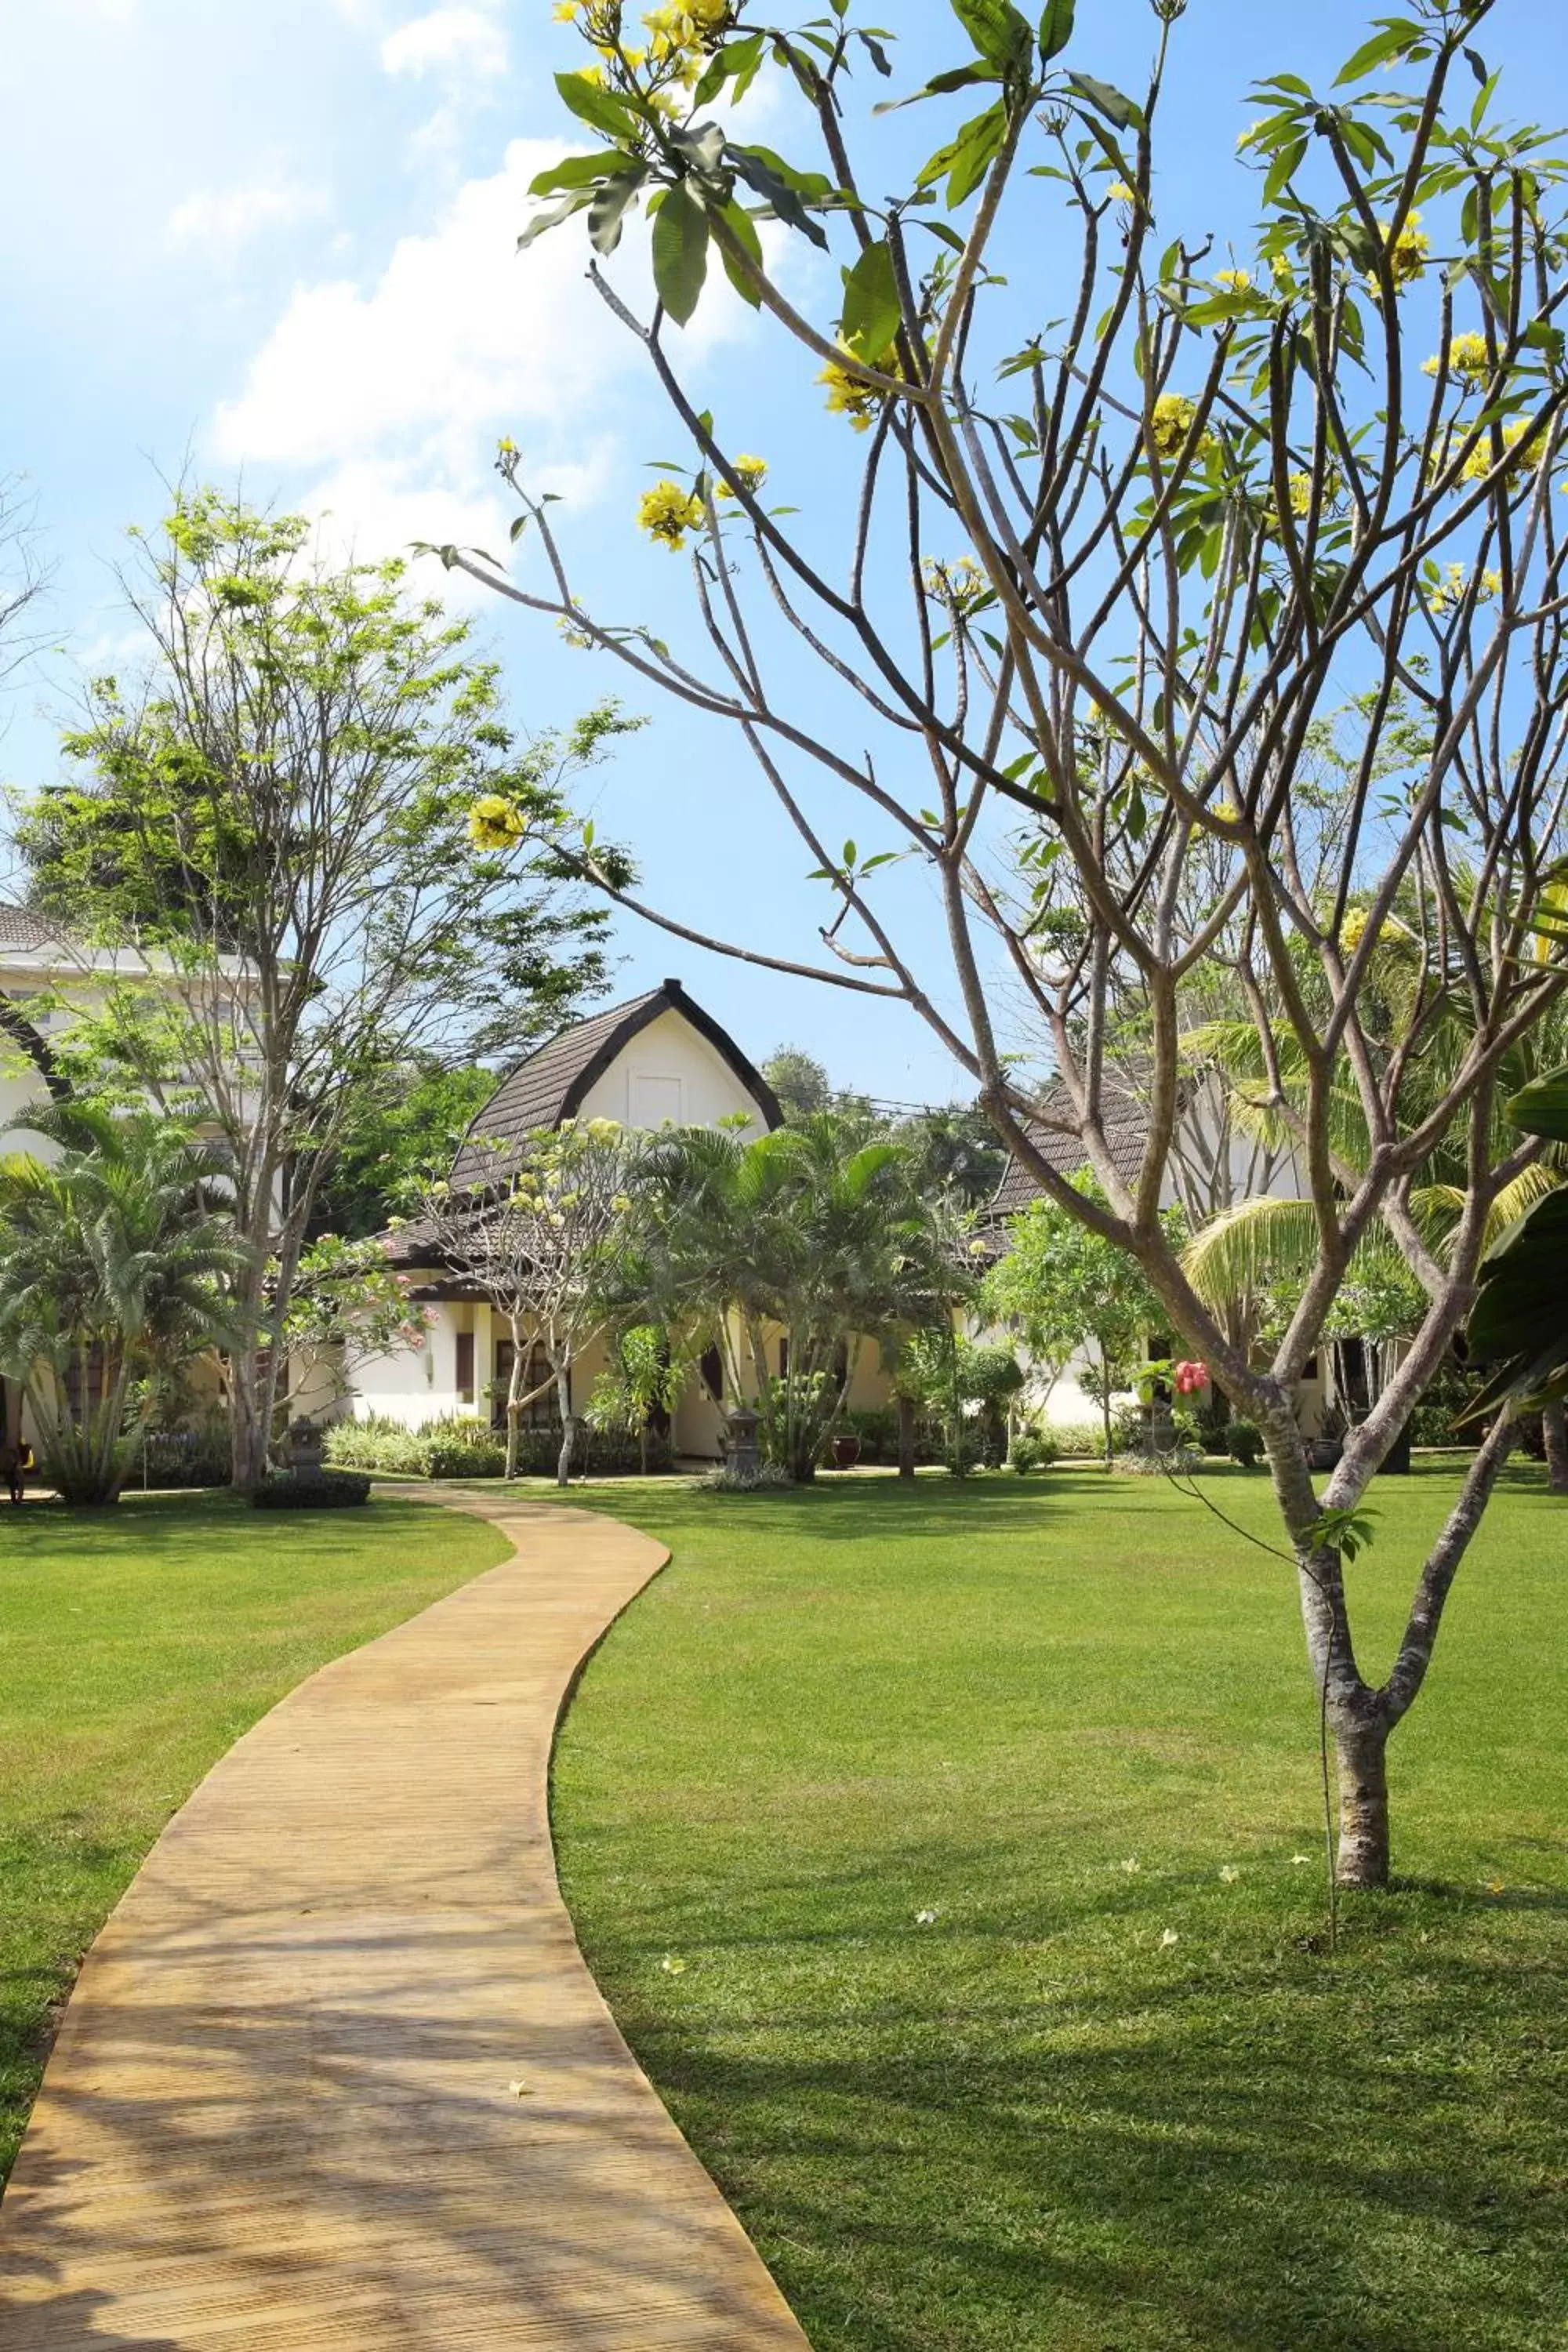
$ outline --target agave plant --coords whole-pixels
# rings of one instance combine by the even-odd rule
[[[249,1263],[224,1205],[222,1160],[177,1126],[148,1111],[121,1117],[73,1100],[34,1107],[22,1115],[26,1125],[60,1148],[51,1165],[28,1153],[0,1160],[0,1370],[24,1386],[45,1475],[73,1506],[115,1502],[142,1442],[163,1381],[199,1351],[230,1335],[230,1286]]]

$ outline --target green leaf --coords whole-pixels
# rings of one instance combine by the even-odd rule
[[[1048,63],[1066,47],[1073,33],[1076,0],[1048,0],[1040,21],[1038,37],[1042,62]]]
[[[759,146],[744,147],[731,145],[726,151],[726,159],[738,174],[785,225],[795,228],[825,250],[829,240],[820,224],[806,210],[806,202],[830,193],[830,184],[817,175],[798,173],[773,151]]]
[[[588,210],[588,231],[595,250],[602,256],[611,255],[619,245],[626,210],[647,177],[647,166],[639,161],[633,168],[603,183]]]
[[[981,56],[1005,74],[1026,70],[1032,57],[1034,37],[1027,21],[1010,0],[950,0],[951,6]]]
[[[1506,1114],[1511,1124],[1527,1133],[1558,1141],[1568,1141],[1568,1066],[1534,1080],[1514,1094],[1506,1104]]]
[[[896,336],[901,320],[901,309],[890,248],[886,240],[874,243],[865,249],[846,277],[841,328],[844,341],[856,357],[872,365],[882,358]]]
[[[1382,19],[1380,29],[1355,51],[1336,78],[1336,88],[1364,78],[1384,64],[1405,56],[1420,34],[1420,27],[1409,19]]]
[[[585,79],[581,73],[564,72],[555,75],[556,88],[569,110],[594,128],[616,140],[625,140],[636,127],[636,117],[620,99],[605,88]]]
[[[1515,1356],[1537,1362],[1542,1352],[1559,1349],[1568,1358],[1568,1287],[1563,1274],[1568,1264],[1568,1189],[1548,1195],[1521,1223],[1503,1246],[1482,1266],[1480,1294],[1468,1326],[1469,1354],[1479,1361]]]
[[[739,204],[732,200],[724,209],[721,217],[735,240],[760,271],[763,260],[761,240],[752,219]],[[721,244],[721,256],[725,273],[732,288],[750,307],[760,310],[762,296],[727,249]]]
[[[586,155],[573,155],[538,173],[529,184],[528,194],[537,197],[552,194],[563,189],[592,185],[626,167],[629,159],[624,151],[617,148],[598,151]]]
[[[1115,87],[1074,71],[1067,77],[1069,86],[1080,99],[1121,130],[1143,125],[1142,108]]]
[[[984,60],[976,60],[963,68],[948,70],[934,77],[918,91],[904,99],[881,101],[872,110],[879,115],[898,110],[933,96],[943,95],[980,83],[997,81],[1000,78],[996,70]]]
[[[681,327],[688,323],[696,310],[707,275],[709,223],[702,208],[682,182],[668,188],[654,226],[652,255],[656,289],[666,310]]]
[[[582,189],[563,198],[561,202],[538,215],[525,227],[518,237],[517,250],[526,250],[542,235],[588,206],[595,200],[590,189]]]
[[[1007,118],[1004,103],[1000,100],[962,127],[952,142],[931,157],[922,168],[916,184],[926,187],[945,173],[947,177],[946,201],[951,210],[963,204],[979,185],[1005,138]]]

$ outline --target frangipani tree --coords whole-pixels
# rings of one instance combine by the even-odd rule
[[[597,142],[540,176],[530,235],[583,215],[594,284],[634,340],[690,457],[642,500],[642,527],[689,566],[690,629],[592,609],[575,589],[568,547],[512,446],[500,449],[524,562],[515,577],[474,551],[445,557],[691,709],[730,723],[831,904],[812,952],[707,929],[719,950],[913,1010],[971,1075],[1002,1135],[1056,1205],[1125,1253],[1159,1298],[1167,1325],[1262,1430],[1340,1769],[1342,1876],[1380,1885],[1389,1874],[1386,1744],[1424,1684],[1447,1591],[1510,1444],[1506,1415],[1486,1440],[1420,1572],[1393,1666],[1363,1672],[1333,1530],[1355,1505],[1468,1309],[1490,1206],[1540,1146],[1493,1150],[1500,1067],[1568,984],[1557,906],[1568,789],[1563,172],[1544,132],[1506,122],[1482,44],[1493,0],[1417,0],[1377,24],[1328,86],[1284,71],[1261,86],[1240,145],[1257,199],[1230,247],[1163,212],[1163,89],[1184,0],[1152,0],[1149,77],[1133,94],[1109,85],[1070,0],[1028,18],[1007,0],[954,0],[952,64],[914,90],[941,125],[913,163],[873,102],[897,59],[851,0],[792,33],[746,1],[635,17],[614,0],[584,0],[571,12],[593,55],[557,83],[576,131]],[[1232,1340],[1163,1230],[1189,1033],[1220,971],[1254,1035],[1267,1096],[1290,1130],[1318,1244],[1298,1309],[1266,1362]],[[1313,1487],[1292,1396],[1359,1245],[1379,1225],[1419,1277],[1427,1306],[1402,1362],[1321,1496]],[[680,335],[719,273],[758,311],[769,381],[820,405],[821,461],[764,475],[751,416],[713,414],[688,383]],[[1146,1140],[1133,1165],[1112,1150],[1106,1104],[1118,1044],[1131,1033],[1144,1057]],[[1421,1233],[1411,1194],[1439,1143],[1461,1169],[1464,1204],[1441,1256]],[[1301,782],[1314,742],[1352,694],[1338,726],[1347,784],[1331,825]],[[782,84],[783,155],[736,131],[735,102],[763,77]],[[653,213],[651,310],[616,272],[616,247],[638,205]],[[1401,994],[1376,984],[1393,924],[1416,934],[1420,980]],[[942,910],[940,942],[891,881],[889,860],[920,865]],[[1041,1123],[1067,1130],[1103,1197],[1078,1192],[1042,1146]],[[1363,1165],[1341,1152],[1338,1111],[1349,1087],[1370,1142]],[[836,265],[802,278],[769,261],[797,239]],[[578,870],[638,905],[582,841]],[[1024,1074],[1050,1062],[1059,1082],[1047,1103]]]
[[[468,1148],[479,1160],[465,1185],[434,1184],[421,1201],[417,1223],[434,1255],[469,1285],[505,1322],[511,1343],[511,1364],[505,1403],[507,1433],[506,1476],[516,1476],[524,1414],[529,1405],[553,1390],[563,1433],[557,1468],[557,1484],[568,1485],[581,1417],[574,1410],[572,1374],[583,1357],[615,1327],[623,1308],[637,1146],[614,1121],[593,1119],[531,1132],[520,1142],[479,1139]],[[546,1378],[530,1389],[527,1370],[536,1347],[548,1368]]]

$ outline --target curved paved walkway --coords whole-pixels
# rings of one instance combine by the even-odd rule
[[[87,1958],[0,2214],[0,2345],[14,2352],[805,2352],[805,2339],[752,2246],[632,2059],[582,1960],[556,1883],[547,1818],[547,1767],[556,1719],[581,1660],[668,1556],[647,1536],[574,1510],[477,1506],[515,1540],[515,1556],[394,1632],[313,1675],[237,1744],[170,1823]]]

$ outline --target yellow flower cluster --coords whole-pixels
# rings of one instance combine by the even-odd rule
[[[1418,210],[1412,210],[1388,252],[1390,269],[1396,289],[1417,280],[1423,274],[1430,253],[1429,240],[1419,226],[1421,215]],[[1367,283],[1374,296],[1380,290],[1376,276],[1369,273]]]
[[[1458,606],[1466,595],[1469,576],[1464,562],[1453,562],[1445,567],[1442,578],[1429,592],[1426,600],[1429,612],[1439,617]],[[1501,593],[1503,583],[1500,572],[1489,567],[1481,575],[1478,602],[1489,601]]]
[[[469,839],[475,847],[489,851],[507,850],[524,836],[527,829],[525,818],[515,803],[500,794],[489,794],[474,803],[468,816]]]
[[[705,514],[700,500],[689,489],[672,480],[662,479],[643,495],[638,510],[638,524],[649,536],[673,552],[684,547],[687,532],[700,530]]]
[[[1289,504],[1292,514],[1304,520],[1311,511],[1312,495],[1312,475],[1308,471],[1295,471],[1289,478]],[[1338,501],[1343,488],[1342,478],[1337,468],[1330,467],[1325,472],[1322,493],[1322,505],[1329,506]]]
[[[1530,468],[1541,445],[1537,440],[1529,455],[1510,459],[1507,454],[1516,450],[1531,428],[1526,422],[1521,421],[1501,427],[1501,438],[1505,453],[1504,470],[1506,478],[1516,479]],[[1485,480],[1493,471],[1494,452],[1491,436],[1488,434],[1467,459],[1461,471],[1461,478],[1471,483]]]
[[[766,461],[753,455],[741,454],[731,461],[731,468],[749,493],[754,496],[760,491],[767,478],[768,468]],[[728,484],[722,482],[717,487],[720,499],[731,499],[736,496]]]
[[[923,568],[928,593],[932,600],[953,611],[966,612],[988,594],[990,586],[984,572],[973,557],[966,554],[952,562],[938,559],[926,559]]]
[[[1485,339],[1480,333],[1470,331],[1454,337],[1449,345],[1447,362],[1449,374],[1468,386],[1476,387],[1485,383],[1490,373],[1490,361]],[[1435,377],[1440,373],[1441,359],[1435,355],[1424,362],[1424,373]]]
[[[1173,459],[1184,447],[1197,415],[1195,404],[1184,395],[1168,393],[1156,398],[1149,425],[1149,436],[1154,449],[1162,458]],[[1201,458],[1212,455],[1218,446],[1215,436],[1206,431],[1199,441],[1197,454]]]
[[[816,381],[828,388],[826,405],[829,413],[845,415],[857,433],[867,431],[881,404],[882,395],[839,362],[832,362],[818,374]],[[883,372],[896,373],[896,365],[885,365]]]
[[[649,53],[658,65],[677,67],[684,79],[696,79],[705,60],[730,27],[733,14],[731,0],[680,0],[680,5],[661,5],[642,18],[649,37]]]

